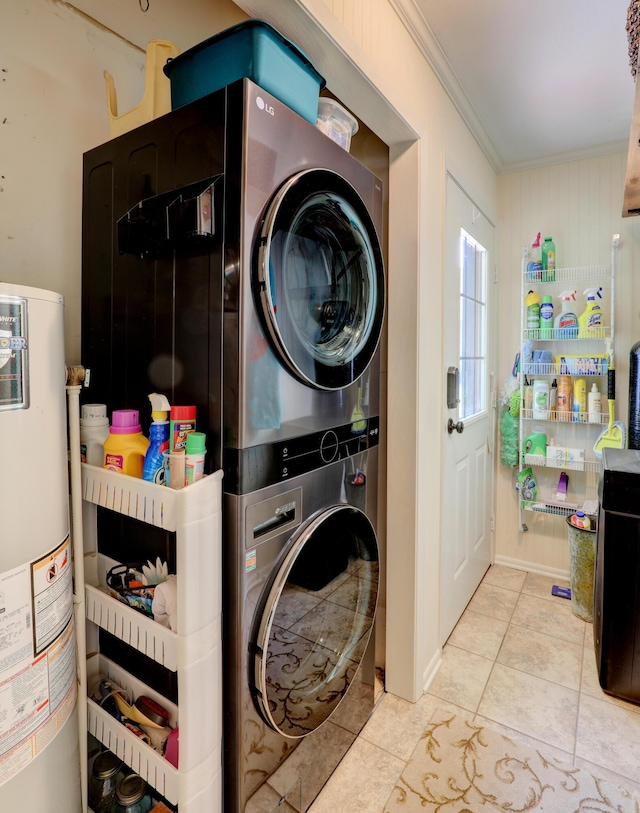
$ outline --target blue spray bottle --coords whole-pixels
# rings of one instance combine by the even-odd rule
[[[164,460],[163,453],[169,449],[169,434],[170,428],[168,416],[171,407],[166,397],[162,394],[152,393],[150,395],[152,422],[150,426],[149,435],[150,444],[144,459],[143,472],[143,479],[164,486]]]

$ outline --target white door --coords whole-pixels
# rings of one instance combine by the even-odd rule
[[[447,180],[444,312],[444,372],[447,379],[447,403],[445,411],[443,469],[443,511],[441,569],[441,643],[446,641],[489,566],[492,555],[492,511],[494,487],[494,391],[492,326],[495,320],[493,303],[494,227],[449,174]]]

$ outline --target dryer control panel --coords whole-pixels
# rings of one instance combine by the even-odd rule
[[[379,444],[379,417],[375,416],[358,422],[356,431],[351,423],[277,442],[243,449],[224,449],[224,489],[226,493],[243,494],[250,493],[273,484],[286,481],[294,477],[361,453]]]

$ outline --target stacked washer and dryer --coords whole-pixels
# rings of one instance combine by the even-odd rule
[[[376,530],[380,393],[379,346],[384,314],[385,282],[381,250],[382,192],[381,182],[336,143],[246,78],[86,153],[85,159],[83,277],[83,363],[91,369],[91,400],[146,411],[149,392],[164,391],[172,404],[196,404],[198,429],[208,433],[209,469],[224,468],[223,659],[224,748],[224,810],[234,813],[267,813],[285,800],[295,811],[306,811],[367,720],[374,705],[376,657],[374,627],[381,557]]]

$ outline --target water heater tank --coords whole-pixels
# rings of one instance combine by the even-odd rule
[[[76,649],[73,615],[72,569],[69,524],[63,324],[63,298],[58,293],[0,282],[0,438],[2,453],[0,476],[0,804],[1,810],[47,811],[51,813],[78,813],[81,809],[80,774],[77,711]]]

